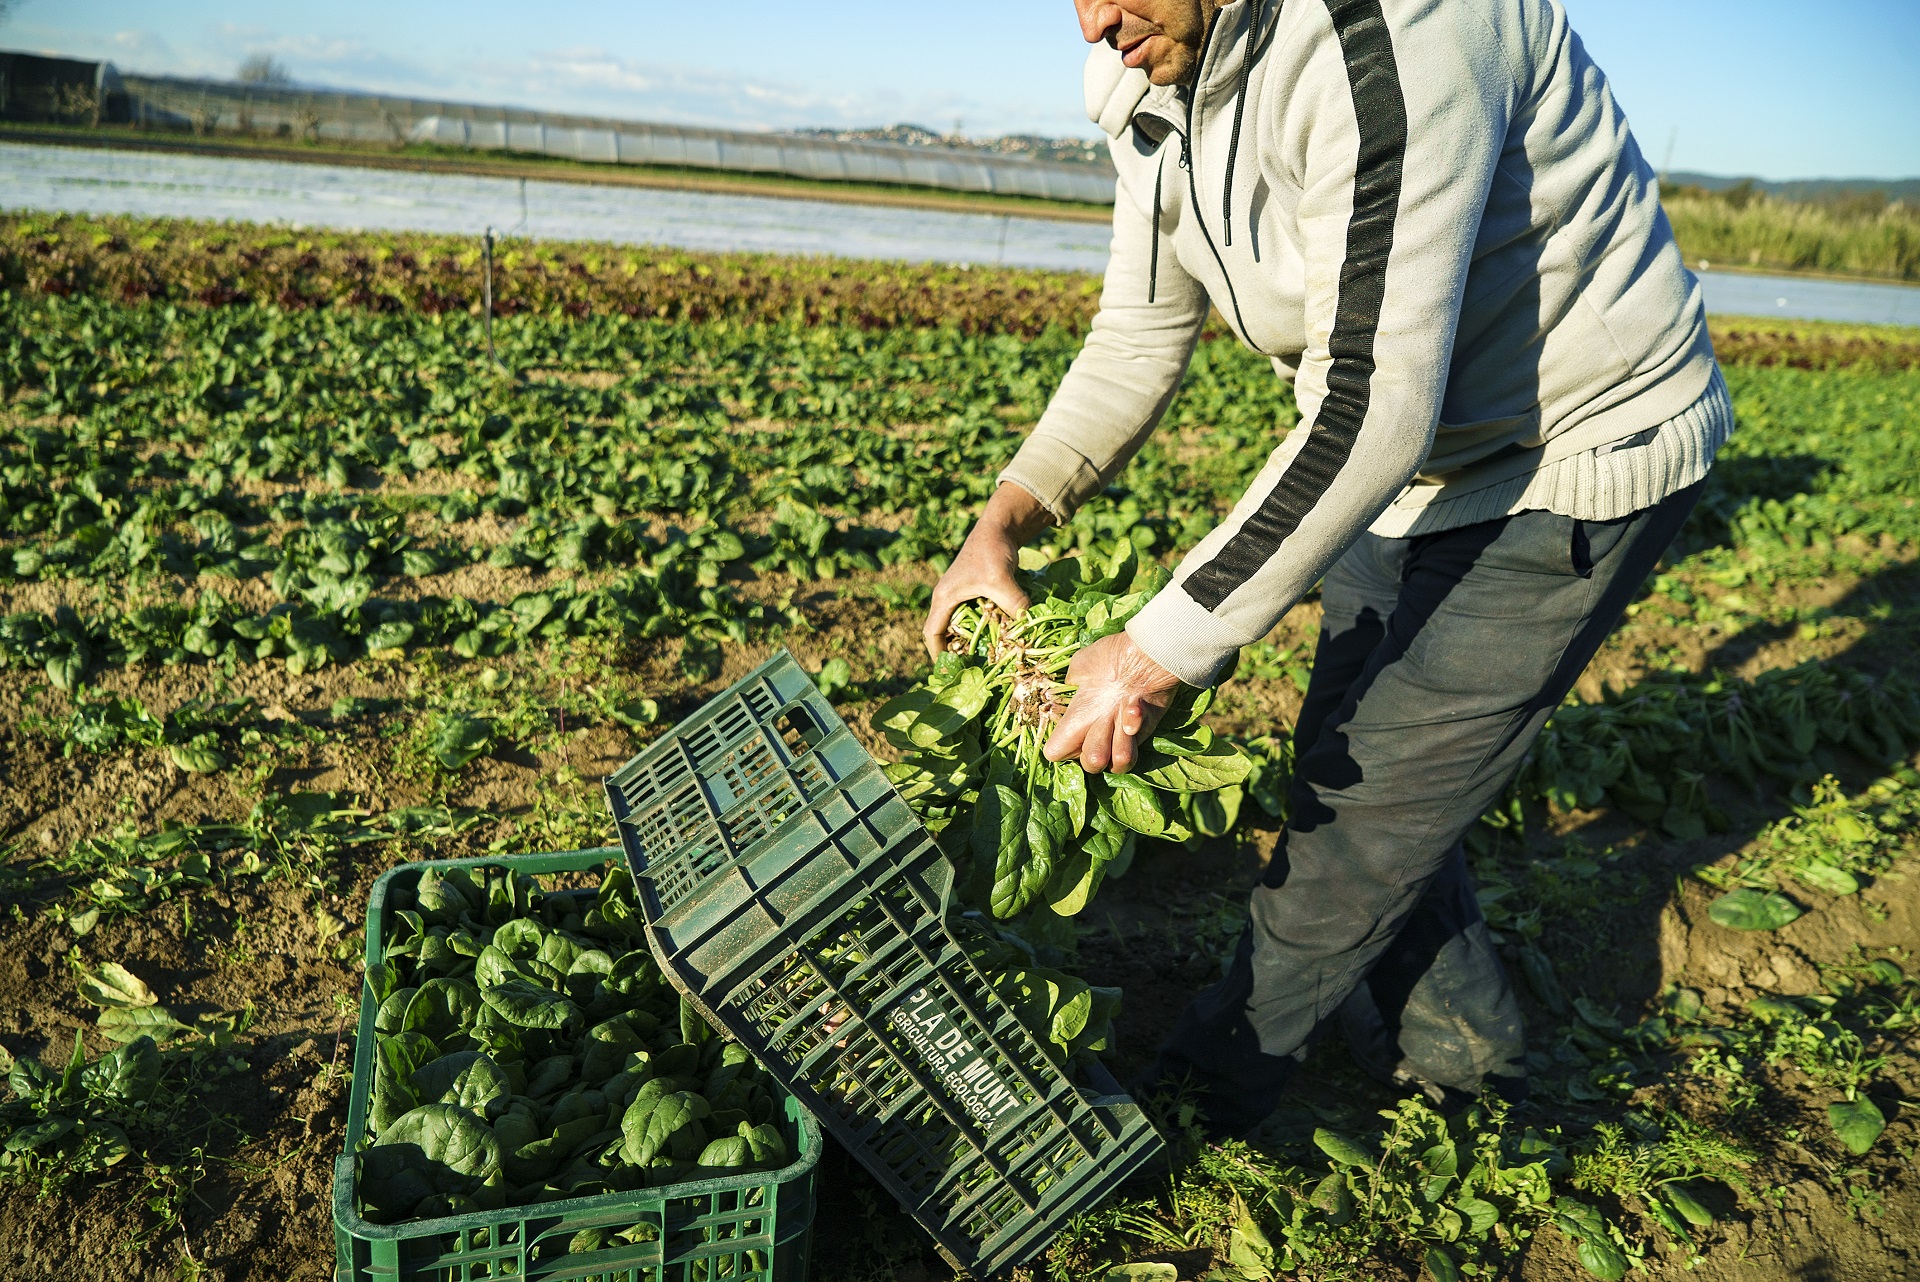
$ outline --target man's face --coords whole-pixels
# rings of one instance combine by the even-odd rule
[[[1188,81],[1196,69],[1208,21],[1222,0],[1074,0],[1084,36],[1090,44],[1103,41],[1121,52],[1126,66],[1144,69],[1153,83],[1162,86]]]

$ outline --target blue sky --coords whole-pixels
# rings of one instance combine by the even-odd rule
[[[895,0],[816,0],[812,4],[733,0],[720,4],[548,0],[538,5],[490,0],[354,0],[291,8],[230,0],[19,0],[0,45],[112,58],[126,70],[228,76],[247,52],[273,52],[300,81],[421,96],[751,128],[871,125],[907,121],[979,135],[1012,132],[1088,135],[1078,93],[1082,47],[1069,0],[976,0],[959,7]],[[1612,80],[1649,158],[1679,169],[1769,177],[1920,177],[1920,3],[1915,0],[1690,0],[1565,0],[1576,26]]]

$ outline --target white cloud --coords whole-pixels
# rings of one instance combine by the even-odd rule
[[[130,59],[156,59],[171,60],[174,56],[170,45],[156,33],[142,29],[117,31],[109,38],[112,45],[123,57]]]
[[[796,85],[751,79],[709,68],[639,62],[597,47],[536,52],[522,62],[476,67],[486,86],[537,106],[591,114],[643,117],[672,122],[724,125],[743,129],[771,129],[840,124],[856,119],[870,124],[879,105],[852,95],[819,93]]]

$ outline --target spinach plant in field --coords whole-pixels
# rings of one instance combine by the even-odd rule
[[[5,1136],[0,1152],[0,1175],[31,1168],[35,1163],[62,1163],[80,1171],[113,1167],[135,1151],[126,1129],[131,1115],[151,1104],[161,1086],[163,1067],[160,1051],[151,1037],[141,1036],[89,1064],[82,1036],[76,1031],[72,1053],[62,1068],[56,1070],[30,1058],[12,1063],[6,1080],[12,1100],[0,1107],[0,1134]]]
[[[206,1140],[198,1131],[214,1118],[201,1097],[217,1082],[248,1070],[247,1061],[228,1053],[241,1019],[203,1015],[192,1028],[174,1019],[140,980],[114,962],[82,978],[79,995],[101,1009],[98,1028],[116,1047],[90,1059],[80,1030],[75,1031],[71,1053],[50,1063],[31,1058],[16,1059],[0,1047],[0,1070],[5,1070],[5,1098],[0,1103],[0,1179],[95,1173],[132,1160],[135,1167],[200,1156],[189,1148]]]
[[[1198,1202],[1228,1194],[1216,1212],[1225,1241],[1225,1260],[1208,1276],[1216,1282],[1257,1282],[1280,1275],[1318,1277],[1372,1276],[1385,1256],[1415,1260],[1435,1282],[1489,1275],[1516,1248],[1551,1224],[1567,1241],[1590,1276],[1619,1282],[1643,1250],[1593,1206],[1559,1191],[1574,1167],[1567,1153],[1538,1130],[1513,1124],[1505,1105],[1493,1098],[1445,1116],[1417,1096],[1379,1114],[1387,1125],[1360,1138],[1323,1127],[1313,1129],[1311,1141],[1286,1146],[1298,1165],[1237,1143],[1206,1147],[1183,1180]]]

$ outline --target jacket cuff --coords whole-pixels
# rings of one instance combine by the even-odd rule
[[[1232,662],[1245,642],[1224,623],[1190,598],[1178,583],[1169,584],[1132,618],[1125,630],[1142,652],[1191,686],[1206,687],[1214,684],[1220,672]]]
[[[1012,483],[1027,491],[1051,513],[1057,522],[1064,524],[1084,502],[1104,488],[1104,481],[1090,462],[1079,452],[1060,440],[1036,434],[1027,439],[997,478],[997,483]]]

